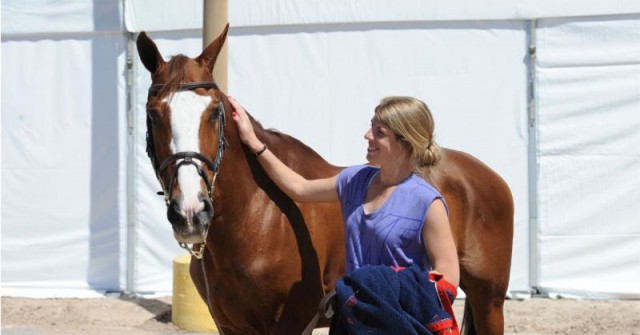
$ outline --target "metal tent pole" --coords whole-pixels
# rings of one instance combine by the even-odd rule
[[[528,161],[529,211],[529,286],[535,292],[539,283],[539,274],[540,270],[539,261],[539,243],[538,198],[537,181],[538,183],[538,169],[537,150],[538,146],[537,137],[537,105],[536,100],[537,96],[536,87],[536,33],[537,25],[536,19],[531,19],[529,27],[529,80],[528,85],[529,89],[528,118],[529,139],[528,144]]]
[[[135,64],[134,56],[135,44],[135,34],[130,32],[127,35],[127,53],[126,57],[127,67],[126,83],[127,101],[127,173],[127,234],[126,257],[126,287],[125,291],[130,294],[135,294],[137,290],[135,279],[136,269],[137,231],[137,226],[136,222],[137,212],[136,206],[137,200],[137,194],[135,186],[136,182],[136,171],[137,167],[136,152],[137,135],[136,128],[136,105]]]

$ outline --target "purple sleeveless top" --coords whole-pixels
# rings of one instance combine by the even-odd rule
[[[442,195],[432,186],[414,173],[397,187],[381,207],[372,213],[365,214],[363,205],[368,187],[374,176],[379,172],[378,168],[365,165],[360,165],[344,169],[338,176],[336,186],[338,195],[340,199],[345,226],[346,236],[346,246],[347,274],[365,265],[408,266],[413,263],[417,265],[423,270],[430,271],[432,266],[425,249],[422,237],[422,229],[429,205],[436,199],[440,199],[444,202]]]

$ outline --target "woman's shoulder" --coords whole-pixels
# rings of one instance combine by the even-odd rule
[[[367,185],[378,170],[377,168],[366,165],[358,165],[354,166],[348,167],[341,171],[336,182],[336,188],[340,197],[344,194],[360,194],[360,192],[366,192]]]
[[[364,164],[358,165],[350,166],[342,170],[339,174],[340,178],[346,178],[350,179],[357,176],[362,177],[373,174],[377,173],[379,169],[375,167]]]
[[[411,179],[411,183],[410,184],[413,192],[417,195],[424,197],[432,198],[434,197],[438,198],[442,198],[442,196],[438,189],[428,182],[416,174],[414,174]]]

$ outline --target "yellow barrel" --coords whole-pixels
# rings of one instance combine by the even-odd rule
[[[176,257],[173,262],[173,285],[172,308],[172,321],[178,328],[189,331],[200,332],[217,332],[217,329],[209,312],[208,307],[197,292],[190,275],[189,270],[191,256],[187,254]]]

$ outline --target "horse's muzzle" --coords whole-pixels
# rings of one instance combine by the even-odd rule
[[[212,203],[208,198],[204,198],[198,206],[184,206],[181,201],[174,199],[171,200],[167,209],[167,217],[173,228],[175,237],[178,242],[191,244],[204,242],[206,238],[209,226],[214,214]]]

